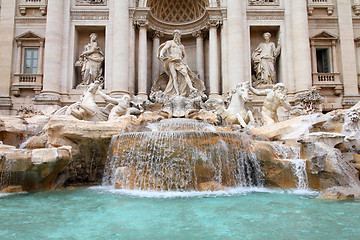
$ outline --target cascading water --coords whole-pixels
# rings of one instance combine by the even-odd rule
[[[275,142],[272,145],[275,154],[278,159],[284,162],[290,162],[292,166],[292,170],[297,179],[297,184],[296,182],[297,189],[304,189],[304,190],[309,188],[308,181],[308,179],[306,169],[306,159],[301,159],[300,148],[301,147],[293,146],[287,146]]]
[[[149,124],[148,129],[152,131],[144,132],[126,133],[113,136],[110,147],[103,181],[103,185],[114,185],[118,188],[125,189],[154,190],[176,190],[180,191],[191,190],[198,190],[201,183],[216,182],[222,186],[229,187],[262,186],[263,182],[263,175],[258,161],[253,153],[250,137],[244,134],[227,132],[218,132],[212,125],[188,119],[169,119],[156,124]]]
[[[13,169],[14,165],[18,164],[17,161],[17,159],[9,158],[0,158],[0,189],[4,187],[6,187],[10,184],[10,180],[12,177]]]

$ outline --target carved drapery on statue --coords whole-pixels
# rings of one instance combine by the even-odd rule
[[[276,76],[275,65],[276,59],[280,53],[280,42],[279,40],[277,48],[274,43],[270,41],[271,34],[267,32],[263,34],[265,42],[259,44],[259,45],[252,54],[252,58],[254,66],[254,70],[256,74],[256,78],[253,84],[254,86],[261,85],[271,85],[276,83]]]
[[[102,66],[104,59],[104,55],[99,45],[96,40],[97,38],[97,34],[93,33],[90,36],[90,41],[89,43],[85,45],[84,50],[80,55],[79,60],[76,61],[75,66],[77,67],[81,67],[81,85],[87,85],[101,79],[102,73],[103,73]]]

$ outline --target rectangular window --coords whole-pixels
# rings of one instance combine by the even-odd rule
[[[36,48],[27,48],[25,49],[24,58],[24,74],[35,74],[37,73],[38,61],[38,49]]]
[[[325,48],[327,49],[316,49],[317,70],[318,73],[330,73],[330,63],[329,48]]]

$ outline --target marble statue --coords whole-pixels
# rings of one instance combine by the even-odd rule
[[[131,97],[127,94],[126,94],[120,98],[114,98],[109,96],[104,93],[99,89],[99,93],[102,98],[107,102],[114,105],[111,110],[108,119],[108,121],[114,121],[119,119],[119,117],[126,115],[138,115],[142,113],[143,112],[139,109],[134,107],[130,107],[130,105]]]
[[[272,89],[257,90],[251,86],[249,88],[255,95],[264,96],[266,96],[264,100],[262,109],[261,110],[261,117],[263,121],[264,125],[269,125],[278,122],[277,109],[281,106],[282,106],[287,110],[291,110],[291,106],[287,99],[286,94],[285,88],[284,84],[280,83],[278,83],[274,85]]]
[[[354,151],[360,151],[360,115],[358,111],[354,109],[350,109],[350,110],[346,112],[344,119],[343,129],[342,127],[341,133],[345,135],[344,142],[345,145],[347,149],[350,149]]]
[[[66,115],[71,115],[80,120],[91,121],[105,121],[107,118],[107,116],[96,103],[95,100],[95,95],[98,89],[99,89],[100,83],[99,81],[95,81],[95,82],[90,84],[86,90],[84,92],[79,101],[67,107],[66,111]]]
[[[259,44],[259,45],[252,54],[252,58],[254,65],[254,69],[256,73],[256,81],[253,85],[260,85],[258,84],[264,85],[275,84],[276,80],[275,61],[280,53],[280,38],[278,41],[278,46],[276,47],[274,43],[270,41],[271,33],[267,32],[263,34],[265,42]]]
[[[157,56],[161,61],[164,61],[164,67],[166,74],[169,78],[165,88],[163,92],[170,97],[179,95],[187,97],[193,92],[198,91],[203,91],[205,87],[198,88],[194,85],[200,85],[195,81],[199,81],[194,74],[190,69],[185,60],[185,51],[184,47],[181,43],[181,34],[179,30],[175,30],[173,34],[173,40],[167,41],[159,46]]]
[[[80,67],[81,67],[81,74],[82,80],[81,85],[88,85],[96,80],[98,81],[102,74],[102,65],[105,58],[103,52],[102,52],[100,47],[96,40],[97,40],[97,34],[93,33],[91,34],[90,35],[90,41],[89,43],[85,45],[84,50],[80,55],[80,56],[79,60],[75,63],[75,66]]]
[[[244,105],[250,101],[249,92],[250,82],[244,82],[236,85],[236,87],[229,92],[228,96],[223,103],[219,101],[212,103],[216,105],[215,110],[220,117],[228,124],[239,124],[243,127],[247,127],[249,123],[250,124],[256,123],[255,122],[252,112]],[[210,101],[206,103],[209,103],[213,100],[208,100]]]

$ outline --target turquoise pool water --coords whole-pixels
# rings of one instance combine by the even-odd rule
[[[251,239],[360,239],[360,200],[342,201],[317,198],[317,194],[312,193],[286,192],[280,190],[258,189],[234,189],[227,193],[160,193],[128,191],[119,191],[98,187],[73,190],[49,191],[10,195],[0,195],[0,239],[149,239]]]

